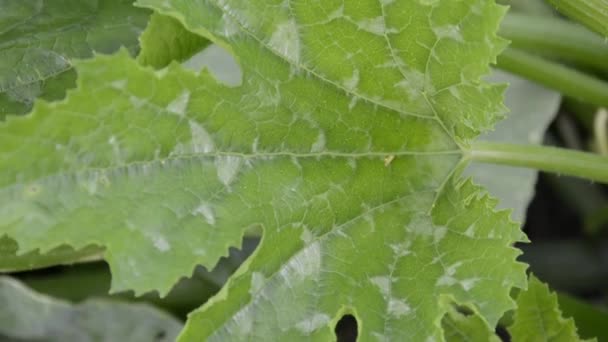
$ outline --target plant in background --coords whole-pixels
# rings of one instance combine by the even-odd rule
[[[8,62],[0,65],[0,112],[8,114],[0,125],[0,267],[6,273],[103,258],[112,270],[111,293],[133,290],[136,295],[157,291],[162,298],[172,290],[189,294],[188,305],[203,305],[190,314],[179,336],[180,341],[225,340],[333,340],[344,317],[353,317],[350,328],[361,341],[499,340],[495,327],[507,328],[514,340],[578,339],[573,321],[562,318],[554,295],[534,277],[528,283],[525,263],[516,260],[520,252],[513,244],[528,241],[524,233],[483,189],[462,175],[471,161],[521,166],[608,182],[608,160],[603,156],[560,148],[476,140],[504,116],[503,93],[506,87],[483,80],[500,53],[499,64],[538,81],[544,67],[565,70],[554,77],[578,75],[573,81],[590,86],[590,91],[559,82],[558,90],[582,93],[594,104],[605,105],[604,82],[511,48],[496,33],[507,9],[488,0],[386,1],[137,1],[133,8],[127,0],[62,3],[0,1],[1,49]],[[58,316],[85,309],[92,319],[106,312],[130,310],[151,328],[128,339],[174,339],[176,331],[173,319],[139,308],[101,302],[102,308],[66,304],[37,296],[8,277],[0,285],[0,336],[18,339],[54,339],[98,337],[105,329],[84,323],[66,330]],[[239,61],[239,72],[231,84],[207,69],[196,72],[181,64],[212,43],[225,48]],[[219,259],[258,236],[261,240],[253,253],[234,271]],[[217,271],[205,274],[207,290],[189,288],[178,280],[191,275],[197,264]],[[47,323],[35,330],[25,324],[43,304],[53,306],[53,314],[34,318]],[[211,285],[222,289],[206,302],[191,299],[196,291],[209,295]],[[163,306],[168,300],[144,298]]]

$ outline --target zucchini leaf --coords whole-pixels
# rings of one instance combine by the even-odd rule
[[[77,63],[78,86],[63,102],[37,102],[30,117],[11,118],[0,126],[0,233],[16,239],[23,252],[38,248],[43,252],[65,243],[77,249],[92,244],[103,246],[113,275],[112,291],[132,289],[139,293],[157,289],[163,296],[180,277],[189,275],[198,263],[211,269],[230,246],[239,246],[246,230],[263,230],[262,243],[215,297],[190,317],[181,339],[198,341],[262,339],[290,341],[333,338],[333,327],[343,314],[352,313],[360,324],[360,340],[442,340],[441,318],[454,302],[467,305],[491,327],[515,304],[508,294],[512,287],[526,287],[525,265],[514,260],[521,253],[511,245],[527,238],[483,190],[458,176],[466,164],[467,145],[479,134],[491,128],[504,111],[501,98],[504,88],[480,80],[506,43],[494,35],[505,9],[485,0],[385,1],[313,1],[277,3],[273,1],[145,1],[137,3],[180,21],[187,29],[229,49],[243,69],[241,86],[225,86],[205,71],[196,74],[174,63],[158,71],[141,66],[125,52]]]

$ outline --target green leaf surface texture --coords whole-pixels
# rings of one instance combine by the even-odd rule
[[[139,1],[141,5],[181,21],[187,29],[229,49],[242,66],[242,85],[229,87],[215,80],[206,70],[196,74],[174,63],[158,72],[140,65],[125,52],[77,63],[78,86],[63,102],[37,102],[30,116],[8,120],[0,128],[0,232],[16,239],[23,252],[38,248],[46,250],[65,243],[78,249],[90,244],[102,245],[113,274],[113,291],[132,289],[139,293],[155,289],[164,295],[179,278],[190,274],[197,263],[211,268],[230,246],[240,246],[245,230],[263,229],[262,243],[217,296],[190,316],[181,341],[264,340],[333,340],[333,326],[345,312],[357,316],[360,341],[387,340],[442,341],[441,319],[452,301],[466,305],[480,314],[488,325],[493,327],[505,311],[515,306],[508,293],[512,287],[526,287],[525,266],[514,259],[521,253],[511,245],[526,238],[506,212],[494,212],[495,202],[478,187],[457,177],[466,163],[468,142],[491,127],[501,117],[503,86],[490,85],[480,80],[505,44],[495,34],[504,9],[487,0],[351,1]]]
[[[583,341],[578,337],[574,320],[563,318],[562,314],[559,308],[558,301],[556,294],[551,292],[548,286],[532,275],[529,281],[527,290],[520,292],[517,298],[517,309],[514,316],[514,322],[508,329],[513,341],[531,342],[536,341],[564,342]]]
[[[480,316],[472,314],[465,314],[454,308],[450,308],[446,314],[442,321],[442,326],[444,330],[444,334],[446,342],[467,342],[474,341],[497,342],[501,342],[501,339],[494,333],[494,329],[490,329]]]
[[[64,98],[66,88],[74,86],[76,75],[72,68],[74,59],[91,57],[94,51],[108,53],[117,51],[119,47],[124,46],[134,54],[138,51],[138,37],[147,23],[149,12],[132,6],[132,0],[61,0],[55,1],[33,0],[24,1],[0,0],[0,119],[7,114],[21,114],[27,112],[36,98],[40,97],[51,100]]]
[[[137,57],[138,62],[143,65],[149,65],[155,68],[160,68],[165,67],[173,61],[184,61],[191,57],[209,44],[209,41],[203,37],[186,30],[177,20],[171,17],[161,15],[157,13],[153,13],[146,29],[140,37],[141,51]]]
[[[16,280],[8,277],[0,277],[0,341],[45,341],[52,342],[75,341],[128,341],[135,342],[164,341],[168,342],[174,340],[181,328],[181,323],[169,315],[146,304],[129,304],[116,301],[96,299],[74,304],[49,297],[32,291]]]

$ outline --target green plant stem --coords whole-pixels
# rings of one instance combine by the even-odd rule
[[[548,0],[559,12],[581,23],[590,29],[601,34],[605,37],[608,37],[608,0]]]
[[[608,110],[601,108],[597,113],[595,117],[594,124],[594,132],[596,141],[597,149],[601,155],[608,157]]]
[[[511,72],[561,92],[566,95],[579,99],[583,101],[605,107],[608,107],[608,83],[589,75],[575,70],[558,63],[550,61],[514,48],[508,48],[497,58],[497,66],[501,69]]]
[[[584,178],[590,180],[604,183],[608,183],[608,157],[606,157],[594,154],[553,147],[532,145],[525,145],[479,141],[472,145],[469,158],[476,161],[520,167],[532,168],[548,172]]]
[[[499,34],[511,41],[511,46],[517,48],[565,61],[584,67],[588,67],[608,73],[608,41],[581,26],[563,19],[545,16],[528,15],[509,12],[502,21]]]

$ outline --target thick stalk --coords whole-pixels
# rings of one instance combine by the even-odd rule
[[[482,162],[537,169],[542,171],[584,178],[590,180],[604,183],[608,183],[608,157],[601,156],[596,154],[589,153],[553,147],[532,145],[525,145],[480,141],[473,144],[469,153],[469,158],[473,160]]]
[[[569,68],[558,63],[552,62],[540,57],[512,48],[508,48],[497,58],[497,66],[502,69],[524,77],[550,88],[558,90],[564,94],[598,106],[608,107],[608,83],[584,73]]]
[[[581,23],[590,29],[608,38],[608,0],[548,0],[558,11],[571,18]]]
[[[499,34],[511,41],[511,46],[517,48],[565,61],[584,67],[588,67],[608,73],[608,41],[579,25],[562,19],[544,16],[534,16],[509,12],[501,23]]]

